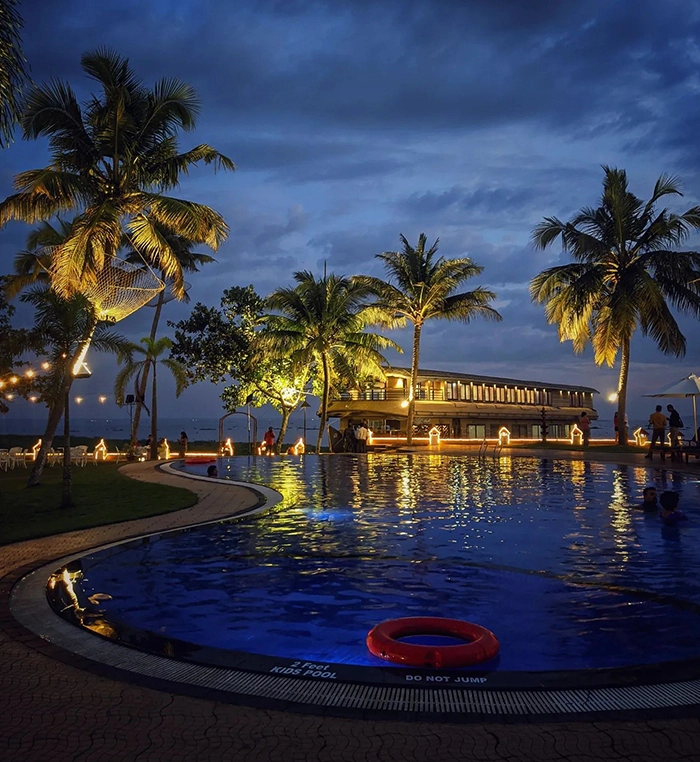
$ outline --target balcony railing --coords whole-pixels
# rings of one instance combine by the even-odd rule
[[[358,390],[341,392],[339,399],[347,401],[349,400],[358,401],[402,401],[408,398],[408,391],[405,389],[370,389],[359,391]],[[432,401],[444,401],[445,398],[443,390],[424,389],[416,391],[415,400]]]

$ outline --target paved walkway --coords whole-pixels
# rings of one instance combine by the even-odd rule
[[[227,516],[256,504],[258,497],[248,490],[206,482],[187,483],[201,497],[197,506],[172,514],[0,547],[0,578],[6,578],[0,594],[0,761],[5,762],[159,762],[212,762],[237,760],[294,762],[298,760],[416,761],[505,760],[512,762],[539,760],[566,760],[570,762],[591,762],[595,760],[625,760],[629,762],[700,760],[700,718],[534,724],[530,723],[445,724],[342,719],[256,709],[144,688],[77,668],[69,656],[60,660],[34,636],[22,636],[7,615],[8,580],[19,566],[37,567],[43,561],[124,537]],[[134,477],[182,485],[182,480],[155,472],[149,464],[133,464],[125,468]]]

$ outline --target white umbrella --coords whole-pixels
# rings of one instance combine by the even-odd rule
[[[686,377],[678,381],[666,388],[656,393],[641,395],[647,397],[666,397],[685,398],[689,397],[692,399],[694,427],[693,430],[693,436],[697,436],[698,427],[696,403],[696,398],[700,396],[700,376],[691,374]]]

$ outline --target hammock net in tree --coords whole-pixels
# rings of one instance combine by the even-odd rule
[[[106,320],[114,323],[122,320],[145,305],[164,289],[165,285],[150,268],[137,265],[117,258],[112,258],[97,276],[95,282],[85,287],[82,291],[95,309],[98,320]]]

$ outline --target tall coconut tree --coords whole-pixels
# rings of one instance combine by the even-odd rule
[[[497,297],[492,291],[479,287],[470,291],[455,293],[466,281],[482,272],[483,268],[467,257],[450,259],[437,256],[439,238],[428,249],[426,235],[421,232],[416,248],[412,247],[404,235],[399,236],[403,246],[402,250],[385,252],[375,256],[384,262],[387,280],[366,276],[357,276],[353,279],[376,295],[375,308],[384,314],[384,323],[390,327],[400,327],[410,322],[413,326],[411,377],[407,409],[407,443],[412,444],[415,411],[415,398],[420,358],[421,332],[427,320],[442,319],[467,323],[478,317],[500,321],[502,316],[489,304]]]
[[[178,261],[181,271],[192,273],[198,272],[201,266],[216,261],[211,256],[193,251],[194,246],[193,242],[181,236],[172,234],[158,225],[162,237],[172,254]],[[178,294],[174,281],[168,280],[165,268],[161,268],[161,277],[167,284],[166,288],[161,291],[155,299],[154,312],[149,339],[155,341],[163,308],[167,300]],[[136,401],[131,428],[131,444],[134,445],[138,438],[138,432],[149,376],[150,368],[148,364],[140,375],[138,387],[135,392]],[[144,263],[138,252],[132,251],[126,255],[126,260],[133,263]],[[189,302],[189,298],[183,289],[180,301]]]
[[[127,358],[123,368],[119,372],[116,377],[114,391],[117,403],[120,406],[124,404],[124,394],[129,380],[134,379],[134,388],[139,389],[140,377],[148,370],[152,371],[150,416],[151,420],[151,448],[149,456],[153,460],[157,459],[158,440],[157,421],[158,408],[157,403],[157,370],[159,366],[167,368],[173,377],[176,385],[175,393],[178,398],[187,385],[187,378],[184,366],[174,359],[162,357],[163,353],[170,350],[172,346],[172,342],[167,336],[153,341],[150,337],[144,337],[140,342],[143,346],[136,344],[131,345],[132,354],[140,355],[142,359]]]
[[[386,337],[364,330],[374,321],[375,313],[367,304],[369,289],[351,279],[331,274],[317,279],[308,270],[293,274],[298,286],[278,289],[266,299],[268,307],[278,313],[268,315],[264,339],[271,350],[279,356],[288,358],[293,365],[313,367],[322,387],[322,400],[316,449],[319,453],[328,416],[327,413],[332,380],[345,374],[345,367],[361,370],[383,378],[382,363],[386,362],[379,350],[389,347],[402,351],[395,343]]]
[[[47,404],[49,413],[45,431],[42,437],[42,444],[29,477],[28,487],[39,484],[57,428],[62,416],[66,415],[64,434],[68,441],[64,464],[64,489],[63,506],[72,505],[70,466],[69,426],[67,416],[67,404],[73,383],[76,377],[75,366],[87,336],[92,335],[92,346],[95,351],[109,352],[125,358],[130,354],[130,343],[123,337],[113,332],[111,323],[96,321],[92,307],[84,296],[77,294],[67,299],[62,297],[45,285],[37,284],[21,295],[20,300],[35,307],[34,325],[30,333],[34,345],[40,347],[49,362],[49,371],[34,380],[34,388],[39,392],[41,400]]]
[[[20,31],[23,25],[23,21],[16,8],[18,0],[3,0],[0,4],[0,148],[4,148],[12,141],[13,129],[20,117],[22,92],[27,79],[27,70],[22,49]]]
[[[193,87],[174,79],[163,79],[150,89],[143,85],[126,60],[107,48],[84,54],[81,59],[82,70],[99,85],[100,93],[89,98],[82,108],[69,84],[57,80],[30,90],[20,122],[25,139],[48,138],[52,161],[47,167],[22,172],[14,178],[16,192],[0,204],[0,226],[13,219],[33,223],[69,212],[77,214],[65,239],[52,249],[51,274],[53,287],[65,296],[89,289],[121,246],[124,233],[142,258],[165,272],[178,296],[185,294],[182,266],[169,245],[164,231],[217,249],[228,230],[223,218],[210,207],[163,194],[179,185],[181,175],[200,162],[224,169],[235,169],[232,161],[205,143],[184,152],[178,152],[177,132],[194,129],[200,105]]]
[[[573,341],[574,352],[581,353],[588,343],[592,344],[595,364],[613,367],[619,354],[620,364],[618,387],[618,421],[625,421],[631,340],[636,330],[650,336],[665,355],[684,356],[687,342],[670,308],[700,317],[700,254],[693,251],[675,251],[692,230],[700,228],[700,206],[692,207],[680,215],[656,207],[662,197],[682,195],[678,180],[668,175],[659,176],[649,201],[643,201],[629,190],[626,171],[604,166],[603,192],[598,208],[584,207],[569,223],[548,216],[533,231],[532,239],[536,248],[545,249],[559,238],[574,262],[545,269],[531,281],[530,290],[533,301],[544,304],[547,322],[558,325],[560,341]],[[620,426],[620,444],[628,444],[628,431]]]

